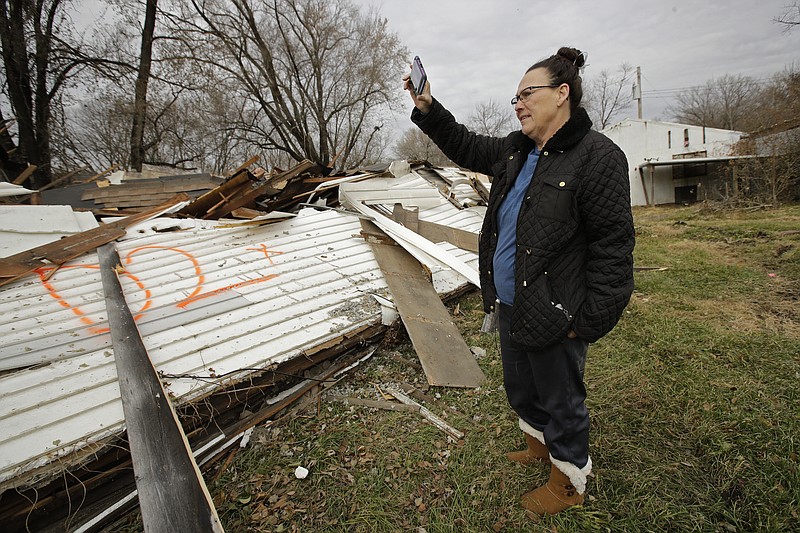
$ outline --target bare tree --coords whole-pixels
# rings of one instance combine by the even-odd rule
[[[78,36],[71,24],[67,8],[70,0],[39,0],[35,1],[1,0],[0,5],[0,42],[10,104],[17,123],[19,138],[19,147],[26,161],[39,167],[31,180],[34,187],[42,186],[52,179],[51,129],[52,105],[71,79],[87,67],[101,68],[110,66],[125,67],[129,66],[94,51],[89,51],[86,43],[77,42]]]
[[[171,19],[174,30],[185,42],[184,55],[204,65],[224,82],[231,97],[245,101],[241,116],[235,125],[253,143],[266,151],[280,151],[297,160],[307,158],[323,166],[355,166],[367,160],[377,144],[386,141],[381,129],[386,111],[398,99],[397,82],[405,67],[407,53],[395,34],[389,31],[386,20],[372,13],[363,14],[350,0],[186,0],[188,9]]]
[[[145,151],[143,142],[147,107],[147,89],[150,78],[152,59],[152,50],[155,27],[157,7],[157,0],[146,0],[146,8],[145,17],[141,40],[141,48],[138,71],[135,88],[130,145],[130,166],[132,170],[141,172]]]
[[[750,77],[738,75],[725,75],[720,78],[709,80],[705,85],[689,89],[678,94],[676,102],[670,109],[678,121],[702,126],[735,130],[747,130],[751,128],[753,116],[753,103],[757,100],[760,90],[758,84]]]
[[[627,88],[636,70],[630,65],[623,62],[614,73],[605,70],[601,71],[597,77],[589,80],[585,87],[586,93],[584,99],[589,113],[595,128],[601,130],[610,125],[613,118],[630,106],[633,100],[630,92]]]
[[[478,104],[466,123],[468,127],[477,133],[484,135],[496,137],[505,136],[518,127],[511,107],[507,105],[502,105],[490,99],[489,101]]]
[[[790,31],[800,24],[800,4],[795,2],[791,5],[784,5],[782,13],[773,20],[775,22],[784,26],[784,31],[789,32]]]
[[[435,166],[455,166],[433,142],[429,137],[416,127],[412,127],[405,131],[395,145],[394,150],[395,156],[400,159],[404,159],[410,161],[426,161]]]
[[[696,87],[679,93],[676,97],[676,103],[669,108],[679,122],[704,126],[713,127],[721,123],[720,112],[716,103],[716,97],[714,93],[714,85],[709,83],[705,85]]]
[[[732,130],[741,129],[745,130],[750,129],[751,125],[748,120],[753,108],[753,104],[760,92],[760,87],[751,77],[738,75],[734,76],[726,75],[716,81],[717,91],[717,99],[723,121],[723,128]]]
[[[220,174],[238,166],[241,162],[258,153],[233,124],[242,115],[241,101],[230,98],[226,91],[212,85],[201,90],[190,91],[152,79],[148,91],[148,109],[143,132],[144,162],[184,170],[195,169]],[[114,163],[129,168],[130,144],[129,128],[133,117],[133,101],[126,91],[127,86],[119,87],[106,83],[94,92],[75,110],[64,128],[69,137],[67,153],[62,156],[75,164],[89,165],[95,168],[104,168]],[[282,161],[284,168],[289,161]]]

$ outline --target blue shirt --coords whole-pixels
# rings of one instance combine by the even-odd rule
[[[498,299],[504,304],[509,305],[513,304],[515,292],[515,262],[517,222],[523,199],[532,179],[539,157],[539,151],[536,147],[528,156],[524,165],[500,206],[497,215],[498,240],[493,260],[494,276],[494,283]]]

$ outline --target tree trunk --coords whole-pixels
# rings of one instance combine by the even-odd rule
[[[135,95],[131,139],[130,166],[133,171],[141,172],[144,158],[144,145],[143,141],[145,121],[147,108],[147,88],[151,70],[152,54],[152,46],[155,24],[157,4],[157,0],[147,0],[145,20],[142,37],[140,61],[135,88]]]
[[[7,78],[9,99],[16,119],[19,136],[19,148],[22,159],[40,168],[45,167],[42,172],[49,172],[49,161],[43,161],[39,154],[34,117],[33,92],[31,84],[31,74],[28,61],[27,42],[25,27],[25,14],[22,6],[16,2],[8,2],[4,0],[0,4],[0,14],[2,25],[0,29],[0,36],[2,40],[3,61]],[[34,187],[44,183],[33,183]]]

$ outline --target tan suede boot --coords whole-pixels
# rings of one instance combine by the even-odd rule
[[[509,452],[506,455],[509,460],[525,465],[528,465],[537,462],[546,463],[550,462],[548,449],[544,444],[535,437],[527,433],[523,433],[528,446],[528,448],[524,450]]]
[[[537,515],[555,514],[575,505],[581,505],[584,500],[584,494],[579,494],[568,477],[553,464],[548,482],[544,485],[523,495],[521,499],[522,506],[528,511]]]

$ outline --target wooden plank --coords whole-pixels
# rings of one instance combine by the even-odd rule
[[[474,388],[480,386],[485,378],[475,359],[420,264],[405,250],[394,243],[392,239],[371,222],[362,219],[361,224],[367,234],[378,235],[379,239],[368,240],[386,280],[398,311],[404,324],[430,384],[442,386]]]
[[[115,204],[121,202],[127,202],[136,201],[140,203],[151,201],[152,197],[161,198],[162,200],[171,198],[176,193],[160,191],[144,191],[140,192],[127,192],[123,194],[115,195],[109,195],[104,197],[90,198],[97,204],[106,204],[104,205]],[[187,191],[179,191],[182,192],[189,192]],[[82,199],[87,200],[87,198],[83,198]]]
[[[57,266],[95,249],[99,246],[119,238],[125,234],[125,228],[132,224],[145,220],[175,204],[188,199],[188,195],[182,194],[174,197],[168,202],[159,206],[108,224],[66,237],[56,241],[0,259],[0,279],[0,287],[31,272],[38,268]]]
[[[212,208],[220,203],[225,201],[241,189],[248,186],[251,179],[251,174],[245,169],[243,169],[228,180],[217,187],[201,195],[188,205],[179,211],[179,214],[199,218],[203,218],[208,212]]]
[[[255,182],[250,184],[250,186],[241,188],[232,196],[212,207],[202,218],[207,219],[218,219],[227,215],[238,208],[245,207],[254,202],[257,198],[266,194],[268,190],[281,189],[292,179],[315,166],[311,161],[304,160],[293,168],[270,178],[262,182]]]
[[[91,183],[103,177],[108,174],[114,172],[118,168],[118,164],[114,163],[102,171],[96,174],[82,183]]]
[[[93,200],[124,197],[129,197],[137,195],[156,194],[172,194],[182,192],[206,190],[214,189],[218,185],[207,181],[199,181],[180,183],[167,183],[157,180],[152,180],[152,182],[132,183],[113,185],[107,187],[87,190],[82,195],[82,200]]]
[[[160,194],[155,194],[137,197],[129,197],[122,199],[95,200],[96,203],[104,208],[126,208],[149,207],[161,204],[173,196],[171,193],[158,193]]]
[[[38,167],[35,165],[29,165],[13,180],[12,184],[16,185],[20,185],[33,174]]]
[[[106,244],[98,250],[109,325],[114,351],[124,415],[143,523],[145,531],[170,531],[223,532],[222,528],[211,498],[176,415],[143,343],[130,310],[127,305],[117,273],[121,269],[119,257],[112,243]]]
[[[233,176],[246,169],[250,166],[254,164],[261,158],[257,155],[252,157],[233,171],[228,174],[228,176]]]
[[[401,204],[395,204],[392,216],[393,220],[410,229],[434,243],[441,242],[448,242],[459,248],[477,253],[478,251],[478,235],[471,232],[438,224],[418,219],[418,208],[407,210],[403,208]]]

